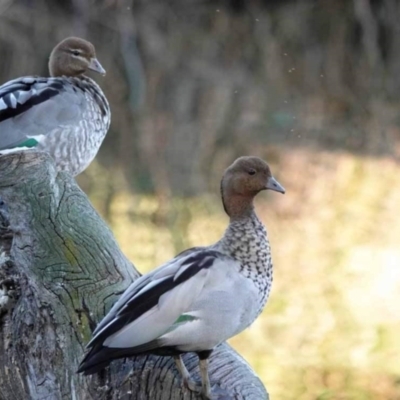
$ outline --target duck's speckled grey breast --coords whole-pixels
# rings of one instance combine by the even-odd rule
[[[59,169],[69,171],[71,174],[76,175],[83,171],[89,165],[96,155],[107,132],[110,124],[110,111],[108,103],[101,90],[96,83],[89,78],[79,79],[73,78],[70,86],[66,86],[66,91],[70,97],[74,96],[79,97],[79,110],[74,110],[76,117],[76,124],[71,124],[61,125],[53,130],[39,146],[37,147],[49,152],[55,160]],[[73,93],[69,93],[72,89]]]
[[[262,311],[268,299],[272,284],[273,278],[273,266],[271,254],[271,249],[267,234],[265,227],[254,213],[250,218],[231,222],[222,239],[213,246],[217,250],[234,258],[239,261],[241,265],[241,269],[240,273],[253,282],[258,293],[258,304],[254,304],[254,311],[252,315],[253,322]]]

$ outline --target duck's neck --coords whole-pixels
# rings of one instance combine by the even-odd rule
[[[215,245],[220,251],[233,257],[243,262],[248,262],[254,252],[255,254],[261,249],[269,248],[266,230],[263,224],[259,219],[253,209],[246,217],[239,218],[237,217],[233,218],[231,217],[229,225],[220,241]]]
[[[224,189],[222,185],[221,190],[222,201],[225,211],[230,218],[231,221],[242,220],[246,218],[251,218],[254,213],[254,207],[253,203],[254,195],[248,194],[243,194],[233,193],[228,190],[230,189]]]
[[[248,238],[250,236],[253,238],[260,235],[265,236],[265,228],[263,224],[256,214],[253,208],[246,217],[242,216],[241,218],[237,217],[231,217],[229,224],[227,228],[223,237],[224,238],[234,235],[241,241],[242,237],[238,237],[240,232],[243,232],[245,237],[243,238],[247,243],[246,234]]]
[[[66,69],[65,66],[60,63],[59,60],[55,60],[51,58],[48,65],[49,72],[51,77],[62,77],[64,76],[72,78],[79,78],[84,76],[85,69],[79,69],[75,70],[71,68]]]

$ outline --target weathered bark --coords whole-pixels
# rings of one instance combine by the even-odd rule
[[[85,195],[68,174],[57,173],[50,158],[41,152],[12,153],[0,158],[0,400],[42,399],[195,399],[197,396],[181,388],[178,374],[171,358],[150,356],[116,362],[100,376],[86,377],[75,373],[91,331],[121,293],[139,274],[121,252],[111,232],[93,208]],[[223,344],[214,352],[210,365],[211,382],[228,391],[230,399],[266,399],[268,396],[262,384],[249,367],[228,345]],[[198,377],[197,358],[186,354],[185,359],[189,370]]]

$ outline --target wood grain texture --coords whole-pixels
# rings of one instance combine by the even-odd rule
[[[139,274],[119,249],[111,231],[93,208],[86,196],[68,174],[57,172],[51,159],[46,154],[30,151],[0,156],[0,400],[30,399],[34,400],[85,399],[102,400],[126,399],[195,400],[198,396],[181,388],[179,376],[171,358],[150,356],[114,362],[104,373],[89,378],[75,373],[84,352],[84,347],[97,323],[126,288]],[[211,358],[210,373],[212,383],[226,390],[225,399],[263,400],[269,397],[261,382],[242,358],[227,345],[223,344],[217,348]],[[196,355],[187,354],[185,360],[189,370],[199,380]]]

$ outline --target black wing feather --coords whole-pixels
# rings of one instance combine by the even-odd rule
[[[5,119],[13,118],[25,112],[34,106],[44,102],[57,95],[64,90],[63,83],[59,80],[52,78],[40,78],[28,77],[26,78],[22,78],[11,81],[0,87],[0,98],[8,107],[4,109],[0,109],[0,122],[7,120]],[[27,95],[27,98],[22,101],[20,100]]]

